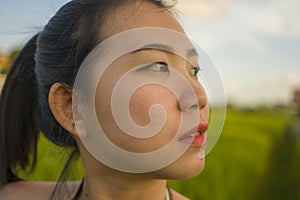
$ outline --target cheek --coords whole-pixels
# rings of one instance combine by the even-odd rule
[[[142,87],[135,91],[131,97],[129,107],[130,114],[132,118],[132,119],[136,124],[140,126],[144,126],[148,125],[151,121],[149,114],[152,105],[159,105],[163,108],[166,113],[168,118],[173,112],[174,114],[177,110],[177,101],[176,97],[172,92],[165,88],[164,87],[155,85],[155,86],[151,85],[147,85]]]
[[[205,159],[199,159],[199,149],[189,148],[180,158],[170,165],[162,169],[155,172],[154,173],[154,178],[162,179],[175,180],[182,180],[194,177],[198,175],[203,171],[205,163]]]
[[[167,119],[165,126],[170,120],[174,120],[173,116],[180,114],[178,103],[176,96],[169,90],[161,86],[155,85],[146,85],[136,90],[133,94],[130,99],[129,105],[129,109],[130,115],[135,124],[141,126],[145,126],[150,125],[151,121],[149,113],[152,106],[157,105],[161,106],[160,112],[165,112]],[[154,112],[154,117],[162,117],[163,113]]]
[[[141,126],[147,126],[151,121],[149,115],[149,111],[152,105],[159,104],[165,109],[167,116],[165,124],[159,133],[149,138],[141,138],[133,137],[123,132],[114,120],[112,115],[109,95],[104,95],[104,90],[96,95],[96,107],[98,119],[99,122],[106,135],[112,143],[123,149],[131,152],[142,153],[154,151],[160,149],[169,144],[176,134],[180,123],[181,114],[178,108],[176,96],[170,91],[162,86],[154,85],[147,85],[137,89],[131,96],[128,109],[131,117],[126,123]],[[125,104],[120,98],[119,100],[120,105]],[[137,133],[142,135],[144,133]]]
[[[137,91],[135,91],[131,97],[129,105],[129,110],[131,117],[131,119],[136,125],[144,127],[151,124],[150,113],[151,106],[155,105],[159,105],[162,107],[161,112],[165,112],[165,119],[163,113],[159,113],[154,111],[153,115],[155,119],[152,120],[158,120],[162,121],[166,120],[160,132],[150,138],[141,140],[141,144],[145,144],[149,142],[155,142],[156,145],[154,145],[156,150],[164,146],[169,143],[173,139],[176,134],[180,124],[181,113],[178,108],[178,102],[176,96],[172,92],[165,88],[161,86],[155,86],[150,85],[139,88]]]

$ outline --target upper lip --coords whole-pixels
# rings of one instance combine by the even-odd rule
[[[197,126],[193,128],[186,133],[181,136],[180,139],[183,139],[189,137],[193,134],[197,133],[198,132],[201,134],[199,135],[203,135],[206,131],[208,129],[208,125],[207,123],[203,123],[201,124],[200,124]]]
[[[204,124],[199,124],[197,131],[200,133],[202,133],[206,132],[206,131],[208,128],[208,124],[206,123]]]

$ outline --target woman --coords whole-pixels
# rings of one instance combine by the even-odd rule
[[[73,0],[61,8],[40,33],[33,37],[21,52],[8,75],[1,96],[0,107],[1,111],[0,128],[0,160],[0,196],[1,200],[12,199],[124,199],[187,199],[166,186],[166,179],[184,179],[198,175],[202,171],[204,164],[203,156],[199,158],[199,151],[205,144],[205,133],[208,121],[208,107],[204,90],[199,83],[196,76],[200,68],[164,47],[148,47],[139,49],[123,54],[109,64],[100,78],[96,75],[96,86],[94,98],[96,117],[105,135],[113,144],[127,153],[142,154],[158,151],[171,142],[177,132],[184,132],[175,141],[176,145],[187,144],[181,154],[162,166],[158,165],[170,156],[163,155],[159,161],[150,160],[146,164],[138,160],[104,160],[113,157],[110,151],[104,151],[96,145],[98,141],[88,141],[92,134],[91,124],[79,110],[82,105],[76,103],[76,91],[82,95],[89,86],[76,90],[77,86],[82,87],[81,82],[76,80],[84,67],[90,65],[93,55],[99,55],[108,48],[102,43],[113,36],[132,30],[140,31],[142,27],[147,32],[158,28],[158,35],[162,31],[171,37],[173,33],[185,35],[184,31],[172,14],[170,5],[165,5],[162,1],[148,0]],[[51,141],[62,146],[73,146],[82,158],[86,177],[80,182],[67,182],[63,185],[55,183],[25,182],[19,179],[15,169],[19,168],[24,169],[30,165],[34,166],[35,160],[37,138],[40,130]],[[122,93],[114,104],[114,90],[120,79],[132,72],[134,78],[141,77],[154,81],[137,88],[131,93],[128,101],[129,119],[139,127],[144,127],[161,118],[161,113],[166,113],[161,129],[152,129],[156,133],[145,137],[141,131],[130,136],[117,124],[114,118],[121,115],[118,111],[122,106],[115,112],[113,106],[123,102],[122,95],[126,96],[128,92]],[[166,88],[163,84],[172,70],[178,73],[178,77],[182,77],[191,89],[186,89],[178,81],[174,87],[180,90]],[[152,105],[157,104],[163,106],[163,111],[156,115],[151,113]],[[180,121],[192,121],[181,130]],[[157,36],[149,34],[146,38],[153,38]],[[87,79],[94,74],[90,71]],[[30,155],[35,159],[30,162]],[[140,164],[139,168],[131,169]],[[106,157],[102,159],[102,152]]]

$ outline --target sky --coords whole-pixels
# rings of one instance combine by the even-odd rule
[[[182,23],[188,34],[199,44],[204,48],[216,66],[222,78],[228,101],[237,105],[244,106],[288,104],[292,101],[293,90],[300,86],[300,0],[294,0],[182,0],[178,0],[177,9]],[[54,14],[67,0],[1,0],[0,15],[0,51],[9,51],[14,48],[21,47],[33,35],[43,27]]]

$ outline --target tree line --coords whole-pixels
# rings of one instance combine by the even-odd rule
[[[0,53],[0,74],[6,74],[9,70],[11,66],[15,60],[18,55],[20,51],[19,49],[15,49],[13,50],[8,53]]]

